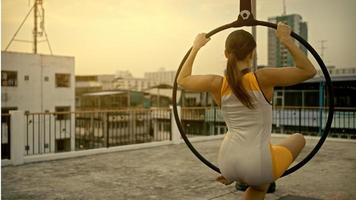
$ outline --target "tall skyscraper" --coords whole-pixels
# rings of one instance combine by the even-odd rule
[[[285,47],[280,43],[275,34],[275,30],[271,29],[268,29],[268,65],[271,66],[283,67],[284,66],[294,66],[293,58]],[[302,21],[302,17],[297,14],[292,14],[288,15],[285,15],[267,18],[269,22],[274,23],[282,22],[288,24],[292,29],[296,33],[300,36],[307,41],[308,39],[308,31],[307,22]],[[296,43],[305,54],[307,54],[307,49],[301,44],[295,40]]]

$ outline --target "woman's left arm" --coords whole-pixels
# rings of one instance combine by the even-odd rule
[[[220,95],[219,93],[222,82],[222,77],[218,75],[191,75],[192,71],[192,67],[197,54],[201,47],[202,47],[211,39],[206,37],[206,33],[202,33],[197,35],[194,42],[190,53],[187,59],[183,65],[179,75],[177,79],[177,83],[182,87],[187,90],[199,92],[207,91],[212,93],[216,101],[220,99],[219,97]]]

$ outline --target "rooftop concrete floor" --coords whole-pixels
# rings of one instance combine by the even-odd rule
[[[71,159],[29,164],[13,167],[14,166],[2,167],[2,199],[37,199],[41,200],[70,199],[76,200],[83,199],[87,200],[96,199],[166,199],[179,200],[183,199],[206,200],[223,200],[241,199],[242,192],[236,192],[233,185],[225,186],[215,181],[217,174],[197,160],[184,143],[179,145],[170,145],[144,149],[89,156]],[[277,199],[290,195],[295,195],[321,199],[340,200],[347,199],[356,200],[356,142],[343,142],[327,140],[318,154],[306,166],[294,173],[277,181],[277,189],[275,193],[266,195],[267,200]],[[216,163],[218,150],[221,140],[194,143],[197,149],[207,158]],[[316,144],[317,140],[307,140],[307,145],[300,156],[298,160],[302,159]],[[276,144],[281,138],[273,138],[272,142]]]

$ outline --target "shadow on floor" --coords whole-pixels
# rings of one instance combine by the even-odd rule
[[[282,197],[277,200],[320,200],[320,199],[305,197],[291,195],[287,195],[287,196]]]

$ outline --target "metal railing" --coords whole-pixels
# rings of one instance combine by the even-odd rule
[[[135,109],[65,112],[25,113],[25,155],[34,155],[61,152],[65,152],[101,148],[106,148],[123,145],[172,140],[172,111],[168,108],[153,108],[149,109]],[[325,124],[327,116],[327,109],[316,107],[273,107],[272,133],[293,133],[298,132],[308,135],[320,135]],[[181,110],[181,121],[186,133],[189,137],[198,136],[218,135],[226,133],[227,129],[219,108],[215,107],[183,107]],[[356,139],[356,108],[336,108],[331,130],[329,136],[334,137],[349,138]],[[2,116],[2,150],[4,146],[8,137],[7,146],[10,152],[10,115],[6,114]]]
[[[223,134],[228,130],[222,116],[219,108],[213,107],[181,107],[181,120],[185,133],[189,137],[197,136],[218,135]]]
[[[302,133],[306,135],[320,135],[323,131],[327,119],[328,113],[328,108],[322,107],[294,107],[291,106],[287,107],[273,107],[273,133],[293,133],[298,132]],[[356,139],[356,108],[335,108],[334,116],[330,131],[329,136],[334,137],[347,138]]]
[[[25,132],[25,151],[26,155],[32,155],[48,153],[60,152],[71,151],[71,140],[73,136],[74,128],[75,125],[73,116],[71,112],[57,112],[35,113],[30,113],[26,112],[25,115],[25,125],[26,123]]]
[[[312,107],[296,107],[288,106],[282,107],[274,106],[272,116],[272,133],[294,133],[299,132],[305,135],[311,135],[316,136],[321,134],[325,125],[328,114],[328,108]],[[181,110],[181,119],[185,132],[188,136],[203,135],[216,135],[225,133],[227,129],[226,125],[222,117],[220,109],[216,107],[183,107]],[[356,108],[335,108],[334,118],[329,135],[331,137],[335,137],[356,139]]]
[[[88,111],[67,112],[25,113],[26,122],[25,135],[25,155],[32,155],[80,150],[108,147],[157,141],[171,140],[172,136],[171,129],[171,109],[153,108],[151,109],[130,109],[120,110]]]
[[[94,112],[90,111],[77,112],[75,115],[76,121],[76,149],[87,149],[133,144],[143,143],[155,141],[171,140],[171,109],[136,109],[134,110],[120,110],[98,111]]]

